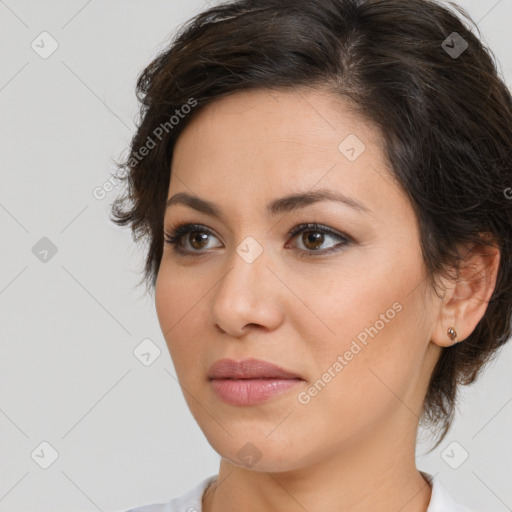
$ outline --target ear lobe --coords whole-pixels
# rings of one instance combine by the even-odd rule
[[[450,281],[451,287],[447,287],[439,312],[438,319],[430,340],[435,344],[442,347],[449,347],[461,342],[472,334],[477,325],[484,316],[489,301],[495,289],[500,259],[500,252],[498,247],[484,244],[475,245],[466,252],[460,268],[459,276],[456,282]]]

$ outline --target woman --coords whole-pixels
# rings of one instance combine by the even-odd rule
[[[123,167],[130,192],[113,205],[114,221],[131,225],[136,241],[144,236],[149,243],[144,277],[154,292],[158,319],[189,408],[212,447],[221,455],[220,471],[170,503],[139,507],[136,512],[177,511],[389,511],[414,512],[465,511],[432,476],[415,468],[416,435],[420,422],[442,441],[452,421],[458,386],[472,382],[481,368],[511,336],[512,289],[512,205],[508,187],[512,182],[512,99],[489,54],[475,35],[449,10],[430,0],[241,0],[214,7],[196,16],[144,71],[137,82],[142,118]]]

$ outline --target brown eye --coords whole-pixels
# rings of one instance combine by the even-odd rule
[[[204,232],[198,231],[190,231],[187,235],[189,241],[192,247],[197,250],[202,249],[207,245],[209,235]]]
[[[316,250],[321,247],[324,242],[325,235],[322,233],[311,231],[304,231],[302,235],[301,239],[305,247],[309,250]]]
[[[214,233],[205,227],[194,224],[184,224],[175,228],[172,233],[165,234],[165,241],[169,244],[173,245],[176,252],[180,254],[185,254],[204,253],[203,249],[206,249],[210,237],[215,237]]]
[[[338,251],[340,246],[348,245],[352,242],[351,238],[343,235],[321,225],[313,223],[314,224],[303,224],[296,227],[290,231],[289,236],[293,237],[300,234],[303,234],[299,239],[301,244],[304,246],[304,250],[299,247],[300,251],[306,255],[320,255]],[[327,243],[329,239],[332,239],[340,243],[322,250],[322,246]]]

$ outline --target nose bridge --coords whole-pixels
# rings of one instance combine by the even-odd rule
[[[271,285],[272,272],[266,266],[270,263],[268,259],[269,252],[263,250],[263,246],[252,237],[246,237],[234,250],[228,262],[228,271],[224,274],[212,299],[212,309],[214,320],[224,331],[239,332],[247,323],[264,325],[268,327],[276,318],[275,303],[268,298],[276,294],[268,292]]]
[[[258,294],[260,288],[268,279],[269,270],[266,267],[269,262],[262,245],[252,237],[248,236],[233,251],[228,263],[229,270],[221,280],[217,296],[222,295],[223,299],[233,299],[234,293],[240,297],[246,296],[244,300],[254,300],[248,295]]]

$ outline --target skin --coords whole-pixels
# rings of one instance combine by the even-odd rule
[[[224,213],[220,219],[177,203],[167,209],[163,224],[167,234],[179,223],[198,223],[215,233],[204,240],[191,233],[182,237],[182,246],[193,254],[181,256],[166,242],[156,283],[155,302],[159,322],[190,410],[212,447],[221,455],[218,480],[203,496],[203,512],[256,511],[375,511],[426,512],[431,494],[430,486],[415,467],[415,449],[418,421],[431,373],[443,347],[454,343],[445,331],[454,324],[461,341],[469,335],[483,315],[495,283],[499,253],[484,254],[475,247],[470,253],[471,272],[462,271],[459,282],[443,281],[445,291],[442,298],[436,296],[426,282],[419,241],[419,229],[412,206],[387,169],[379,131],[354,113],[349,103],[318,89],[288,92],[253,91],[236,93],[210,104],[195,117],[179,137],[174,152],[168,197],[183,191],[214,202]],[[241,359],[248,357],[264,359],[300,375],[304,381],[291,391],[252,407],[227,405],[214,394],[206,376],[210,365],[221,358]],[[371,212],[367,214],[340,203],[325,200],[278,216],[268,216],[265,205],[275,198],[322,188],[339,191],[363,203]],[[307,405],[299,402],[298,393],[310,389],[349,348],[359,333],[370,327],[397,302],[401,308]],[[299,224],[315,222],[354,239],[353,243],[339,246],[339,240],[328,235],[314,243],[308,230],[289,238],[288,231]],[[355,134],[367,147],[353,163],[337,147],[350,134]],[[235,251],[248,235],[255,239],[264,251],[250,264]],[[237,452],[250,441],[261,455],[252,467],[237,457]],[[339,251],[324,255],[306,253],[338,246]],[[468,278],[475,272],[488,278],[473,282]]]

